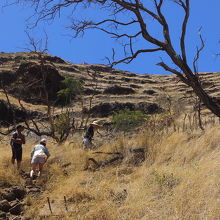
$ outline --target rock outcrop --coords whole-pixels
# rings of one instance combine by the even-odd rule
[[[59,73],[55,67],[51,65],[42,65],[32,62],[28,62],[26,63],[22,63],[19,68],[16,72],[15,76],[15,80],[11,82],[8,88],[9,93],[13,94],[14,96],[22,99],[28,102],[33,103],[46,103],[48,98],[49,101],[55,101],[57,97],[57,93],[62,87],[61,81],[64,79]]]
[[[25,121],[26,119],[33,118],[41,117],[43,114],[37,111],[26,111],[13,104],[9,105],[10,104],[3,100],[0,100],[0,125],[2,126],[6,126]]]
[[[135,110],[139,110],[147,114],[150,114],[159,113],[163,111],[157,104],[153,103],[142,102],[136,103],[128,103],[130,102],[124,103],[115,102],[113,103],[101,103],[91,108],[90,112],[93,118],[94,117],[98,117],[102,118],[103,117],[107,117],[119,111],[124,109]]]

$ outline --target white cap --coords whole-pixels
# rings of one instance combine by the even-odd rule
[[[46,143],[47,140],[44,138],[42,138],[40,142],[41,143]]]

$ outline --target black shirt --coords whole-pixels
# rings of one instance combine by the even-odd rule
[[[87,129],[86,128],[86,133],[84,137],[89,139],[91,141],[94,135],[94,129],[92,125],[89,125]]]
[[[14,132],[12,136],[11,142],[11,146],[17,148],[21,148],[22,146],[22,144],[16,143],[12,140],[15,139],[19,138],[23,140],[24,142],[24,135],[17,133],[19,132]]]

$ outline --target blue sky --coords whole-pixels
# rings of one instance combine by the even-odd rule
[[[82,38],[71,38],[71,31],[66,29],[69,24],[69,10],[63,11],[61,18],[50,22],[41,23],[36,27],[28,32],[37,39],[42,38],[44,29],[49,37],[48,49],[48,53],[58,56],[68,61],[75,63],[81,63],[86,62],[92,64],[106,64],[104,57],[111,57],[112,47],[116,49],[119,58],[122,57],[122,49],[119,43],[112,39],[107,35],[98,31],[88,31]],[[202,53],[199,63],[199,72],[215,72],[220,71],[220,57],[216,58],[215,54],[220,52],[220,29],[219,25],[220,17],[220,0],[191,0],[191,15],[187,32],[187,53],[191,64],[196,50],[196,45],[200,45],[198,33],[198,29],[202,26],[202,34],[205,41],[205,48]],[[32,15],[32,9],[27,5],[15,5],[0,9],[0,25],[1,29],[0,40],[0,52],[16,52],[23,51],[27,46],[28,40],[25,31],[27,23],[26,19]],[[117,65],[115,68],[126,70],[137,73],[160,74],[168,73],[161,68],[155,65],[162,59],[169,63],[168,58],[161,53],[150,54],[142,55],[129,65],[123,64]],[[169,0],[164,9],[164,11],[173,30],[172,34],[174,42],[177,42],[179,36],[181,13],[175,5],[174,8]],[[96,19],[101,16],[102,12],[98,12],[94,9],[88,10],[81,9],[77,15],[79,17],[93,17]],[[144,47],[146,43],[140,40],[138,45]],[[155,26],[153,33],[157,34],[158,30]],[[153,26],[153,21],[149,21],[151,26]],[[4,4],[0,2],[0,7]],[[178,48],[177,43],[174,47]]]

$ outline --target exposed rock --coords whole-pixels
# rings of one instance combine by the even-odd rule
[[[8,218],[6,218],[6,213],[1,211],[0,212],[0,220],[4,220]]]
[[[46,64],[42,65],[32,62],[28,62],[26,63],[22,63],[19,68],[16,72],[16,81],[12,83],[8,89],[10,93],[26,101],[33,103],[46,103],[47,95],[49,100],[56,100],[57,96],[57,93],[62,87],[61,81],[64,79],[59,73],[54,66]]]
[[[32,194],[39,193],[42,191],[38,188],[29,188],[31,189],[27,189],[27,193],[30,194],[31,194],[34,193]]]
[[[55,56],[48,55],[50,56],[45,56],[44,59],[51,62],[56,63],[63,63],[61,64],[66,63],[64,60],[59,57]]]
[[[156,93],[156,91],[152,90],[144,90],[143,93],[145,94],[152,95]]]
[[[2,193],[2,197],[8,201],[10,201],[8,202],[12,201],[16,199],[16,197],[13,192],[9,191],[6,191]]]
[[[123,87],[116,85],[115,86],[109,87],[104,90],[103,93],[106,94],[122,95],[133,94],[135,93],[135,90],[131,88],[127,87]]]
[[[97,90],[86,88],[88,89],[86,89],[82,92],[87,95],[94,95],[101,94],[101,92]]]
[[[147,114],[151,114],[158,113],[163,111],[157,104],[147,103],[148,102],[132,103],[121,103],[115,102],[113,103],[100,103],[100,104],[93,107],[90,111],[92,117],[107,117],[113,114],[114,113],[124,109],[135,110],[140,110]]]
[[[22,220],[22,218],[17,216],[13,217],[15,218],[12,218],[12,220]]]
[[[135,103],[135,110],[138,110],[142,111],[147,114],[152,114],[159,113],[163,112],[163,109],[161,108],[155,103],[139,102],[140,103]]]
[[[4,200],[0,201],[0,210],[4,212],[8,212],[11,207],[11,206],[7,200]]]
[[[103,72],[110,72],[114,70],[113,68],[103,65],[91,65],[89,66],[92,70],[96,71]]]
[[[18,123],[24,121],[29,118],[31,117],[34,118],[42,116],[42,114],[36,111],[24,111],[24,110],[19,108],[15,105],[9,105],[6,101],[2,100],[0,100],[0,117],[1,125],[5,126],[7,125],[14,124],[14,122]]]
[[[134,84],[130,84],[130,87],[138,89],[143,87],[141,87],[141,86]]]
[[[26,194],[26,191],[23,187],[15,186],[13,188],[12,186],[12,191],[16,197],[17,198],[20,200],[21,199],[23,199]]]
[[[3,86],[7,86],[8,85],[16,80],[16,75],[14,71],[2,71],[4,72],[0,72],[0,76],[1,82],[3,85]]]
[[[10,209],[9,212],[14,215],[20,215],[23,210],[23,205],[20,203],[18,203]]]
[[[10,206],[13,207],[19,203],[19,200],[15,199],[17,200],[14,200],[10,202]]]

